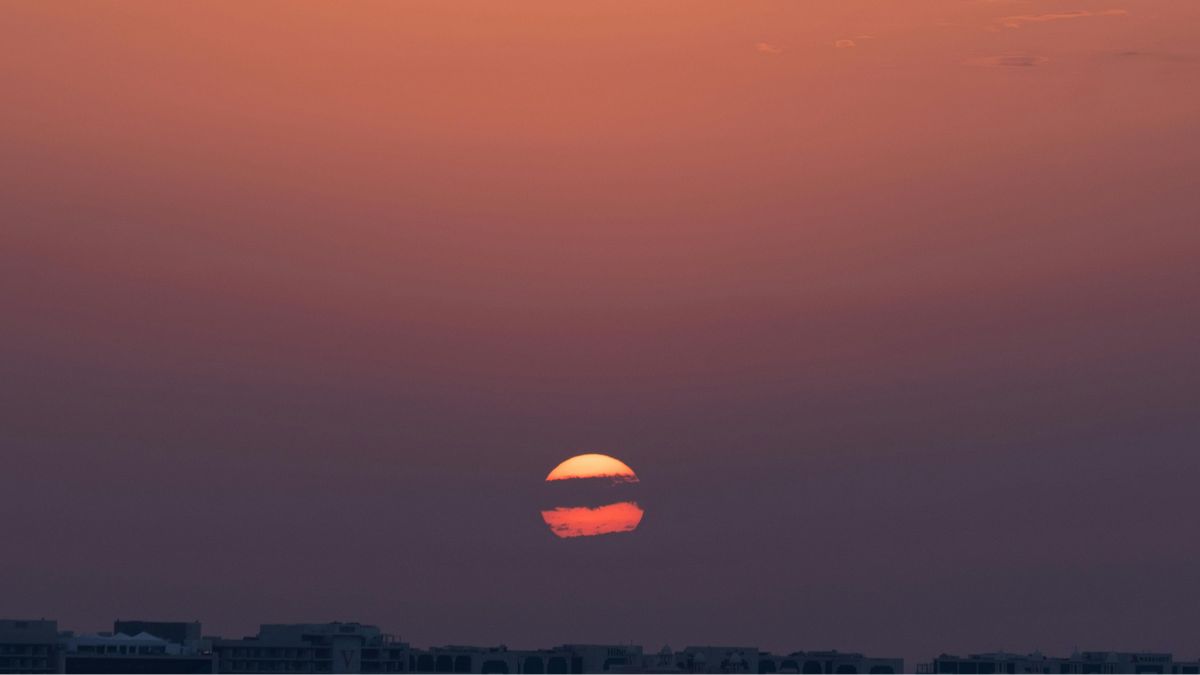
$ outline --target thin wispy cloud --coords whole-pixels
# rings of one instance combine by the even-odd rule
[[[839,39],[834,42],[834,46],[838,48],[851,48],[855,47],[857,43],[851,39]]]
[[[1120,9],[1110,9],[1097,11],[1087,10],[1074,10],[1046,13],[1042,14],[1018,15],[1003,17],[998,20],[999,24],[1006,28],[1016,29],[1031,24],[1043,23],[1066,20],[1092,17],[1113,16],[1123,16],[1128,14],[1128,10]]]
[[[1125,51],[1116,52],[1110,55],[1123,59],[1137,59],[1176,63],[1195,63],[1200,62],[1200,57],[1194,54],[1190,54],[1162,51],[1125,50]]]
[[[973,58],[965,61],[963,65],[993,67],[1033,67],[1041,65],[1049,61],[1049,57],[1038,55],[1013,54],[1011,55],[1000,55]]]
[[[755,46],[756,51],[766,54],[775,55],[782,54],[784,50],[777,46],[767,42],[758,42]]]

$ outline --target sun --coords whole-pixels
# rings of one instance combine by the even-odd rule
[[[638,478],[634,471],[622,461],[607,455],[596,453],[589,453],[575,456],[564,461],[554,468],[546,477],[546,481],[552,481],[583,478],[610,478],[620,482],[638,482]]]
[[[556,496],[554,507],[541,511],[542,519],[554,535],[560,538],[588,537],[631,532],[638,529],[645,512],[637,502],[627,499],[640,489],[638,476],[627,464],[613,457],[597,453],[588,453],[572,457],[558,464],[546,477],[545,482],[555,484],[555,488],[549,488]]]

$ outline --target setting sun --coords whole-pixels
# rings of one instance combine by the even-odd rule
[[[546,481],[551,481],[580,478],[602,478],[607,477],[626,482],[637,482],[638,478],[633,470],[623,462],[611,456],[595,453],[589,453],[576,456],[564,461],[554,468],[546,477]]]
[[[639,479],[633,470],[625,463],[611,456],[595,453],[576,455],[560,463],[546,477],[546,483],[558,483],[565,492],[555,487],[556,505],[552,508],[540,511],[542,518],[558,538],[584,537],[633,531],[639,527],[645,512],[638,503],[622,496],[637,493]],[[599,489],[588,495],[587,490]]]

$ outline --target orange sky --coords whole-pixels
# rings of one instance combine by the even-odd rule
[[[733,325],[786,311],[819,323],[897,303],[927,305],[968,292],[1001,304],[1066,278],[1102,275],[1150,257],[1176,258],[1194,231],[1168,217],[1155,239],[1117,228],[1087,233],[1089,218],[1130,207],[1128,194],[1152,189],[1167,206],[1186,186],[1194,134],[1181,133],[1199,109],[1189,40],[1200,10],[1192,2],[1086,3],[1065,12],[1060,2],[885,2],[622,4],[505,3],[329,6],[320,4],[9,3],[4,28],[7,145],[4,188],[22,211],[5,236],[10,252],[70,267],[83,295],[94,275],[132,284],[145,279],[236,313],[262,304],[338,321],[384,324],[404,317],[414,349],[461,352],[442,333],[470,340],[481,324],[500,332],[475,352],[476,369],[529,368],[504,345],[562,333],[537,347],[543,363],[611,372],[702,368],[712,356],[683,346],[664,359],[629,360],[627,326],[638,325],[681,343],[720,315]],[[37,222],[88,214],[68,239]],[[1036,219],[1008,217],[1029,201],[1047,205]],[[191,348],[184,327],[164,339]],[[389,360],[388,342],[364,351]],[[105,338],[103,322],[80,327]]]

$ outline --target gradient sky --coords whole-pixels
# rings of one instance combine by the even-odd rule
[[[413,642],[548,645],[564,642],[738,643],[778,650],[836,648],[912,658],[969,650],[1161,649],[1198,657],[1200,404],[1200,4],[1191,0],[809,0],[793,2],[7,3],[0,10],[0,504],[5,516],[0,615],[56,618],[73,630],[103,630],[113,618],[202,619],[206,633],[247,634],[260,622],[355,620],[377,623]],[[538,516],[546,472],[577,452],[611,453],[637,470],[645,520],[633,534],[563,541]]]

